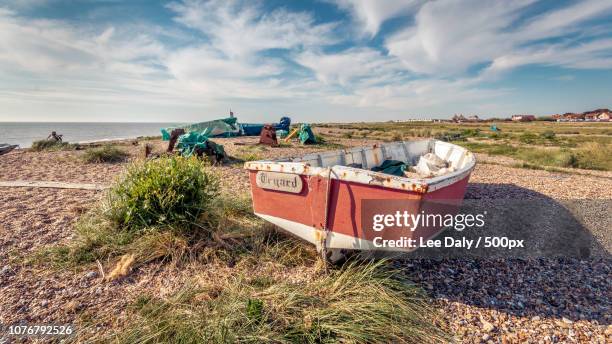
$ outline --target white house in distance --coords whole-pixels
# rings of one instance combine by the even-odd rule
[[[512,115],[511,119],[513,120],[511,121],[517,121],[524,122],[537,120],[535,119],[537,118],[533,115]]]

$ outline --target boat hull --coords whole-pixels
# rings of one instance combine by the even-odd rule
[[[407,211],[412,214],[418,214],[426,204],[435,204],[435,200],[444,201],[444,214],[452,214],[457,212],[465,193],[469,178],[469,174],[460,180],[429,193],[391,189],[384,187],[321,177],[300,175],[304,187],[299,194],[294,194],[266,189],[256,186],[257,171],[250,171],[250,176],[254,213],[265,220],[294,235],[318,246],[326,231],[326,247],[332,249],[365,250],[410,251],[415,248],[405,247],[381,247],[373,241],[378,233],[365,228],[364,215],[372,213],[372,209],[363,209],[368,205],[367,201],[379,202],[385,212],[385,204],[394,201],[404,201],[395,204],[404,204]],[[430,239],[438,234],[443,228],[422,227],[413,231],[388,231],[382,236],[385,240],[412,239],[417,241]]]
[[[6,154],[10,152],[18,147],[18,145],[10,145],[2,144],[4,145],[0,145],[0,155]]]

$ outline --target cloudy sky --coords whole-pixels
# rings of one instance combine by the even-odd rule
[[[503,116],[518,113],[547,114],[612,106],[612,0],[554,1],[517,0],[491,1],[452,0],[422,1],[417,0],[223,1],[73,0],[0,0],[0,121],[197,121],[225,116],[231,107],[241,120],[272,121],[286,113],[298,121],[360,121],[417,118],[444,118],[456,113]]]

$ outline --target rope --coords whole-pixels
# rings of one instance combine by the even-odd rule
[[[330,194],[330,190],[331,178],[332,168],[328,166],[327,171],[327,178],[326,191],[325,206],[324,219],[323,228],[324,234],[322,237],[320,245],[321,245],[321,254],[324,261],[327,261],[327,236],[329,232],[328,223],[329,202]]]

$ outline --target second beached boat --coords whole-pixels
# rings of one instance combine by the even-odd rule
[[[442,200],[451,207],[436,208],[438,213],[452,213],[457,211],[464,196],[470,175],[475,166],[475,158],[473,154],[460,146],[436,140],[421,140],[389,143],[365,147],[311,154],[299,158],[268,161],[246,162],[245,167],[249,171],[254,212],[258,216],[291,233],[316,245],[325,259],[333,261],[341,258],[346,250],[374,250],[411,251],[415,247],[381,247],[375,243],[374,237],[378,234],[370,229],[369,216],[377,211],[386,212],[391,208],[384,208],[396,201],[404,202],[411,214],[425,212],[427,201]],[[371,170],[390,160],[405,162],[409,165],[419,167],[422,156],[435,156],[445,162],[448,167],[444,175],[424,178],[414,175],[397,176]],[[443,225],[435,228],[422,228],[407,232],[410,239],[430,238],[442,231]],[[385,239],[398,239],[398,235],[388,231]]]
[[[7,153],[18,147],[18,145],[0,144],[0,155],[6,154]]]

